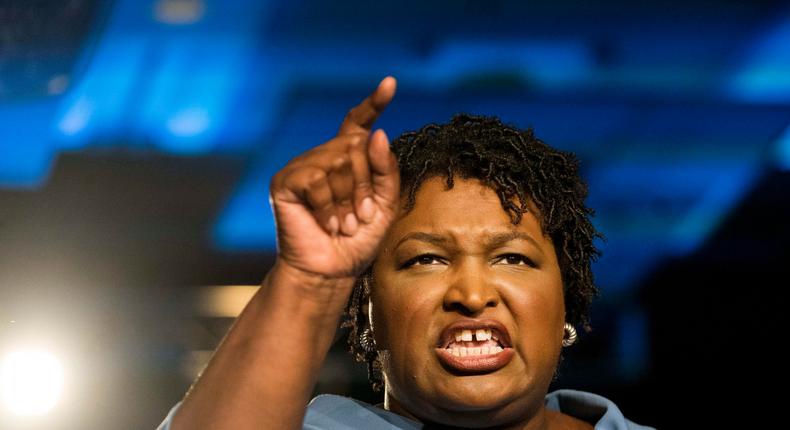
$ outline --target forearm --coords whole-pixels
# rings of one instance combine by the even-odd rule
[[[266,277],[261,288],[242,313],[218,349],[201,377],[190,391],[174,418],[171,426],[172,430],[211,428],[255,429],[266,428],[300,428],[308,401],[322,364],[330,347],[337,324],[353,284],[353,279],[330,280],[305,275],[278,261]]]

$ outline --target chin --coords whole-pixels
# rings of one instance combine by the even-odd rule
[[[518,421],[533,408],[534,396],[530,395],[530,387],[522,385],[514,385],[512,378],[498,377],[491,374],[458,376],[446,375],[440,378],[434,378],[428,386],[411,386],[406,390],[390,394],[402,400],[409,399],[409,401],[399,402],[409,414],[424,422],[466,428],[486,428],[507,425]],[[542,405],[542,395],[537,402]]]
[[[511,381],[489,375],[468,375],[466,376],[454,376],[452,380],[443,385],[439,394],[441,398],[438,402],[443,409],[459,412],[469,411],[476,412],[499,409],[511,403],[516,398],[512,394]]]

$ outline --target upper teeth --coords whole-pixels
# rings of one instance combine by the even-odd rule
[[[455,335],[455,339],[457,342],[464,341],[473,341],[473,334],[474,332],[474,340],[479,341],[486,341],[492,339],[493,335],[491,330],[487,329],[478,329],[474,331],[470,330],[456,330]]]

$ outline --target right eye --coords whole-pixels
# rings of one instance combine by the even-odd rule
[[[409,260],[403,264],[401,268],[407,268],[416,264],[417,262],[420,265],[429,265],[431,261],[436,260],[441,258],[437,256],[432,254],[422,254]]]

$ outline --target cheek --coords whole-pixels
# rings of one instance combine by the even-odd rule
[[[420,294],[419,284],[409,287],[398,288],[398,294],[392,294],[392,291],[375,291],[371,297],[371,315],[374,332],[379,350],[386,350],[389,358],[385,371],[389,373],[396,372],[400,375],[388,375],[397,379],[409,378],[408,374],[415,369],[425,368],[424,364],[433,352],[432,341],[427,334],[435,331],[433,319],[437,304],[441,305],[441,301],[427,290]]]
[[[561,282],[546,279],[541,288],[522,288],[513,289],[509,302],[509,306],[519,332],[517,335],[521,343],[520,353],[534,360],[545,358],[552,362],[552,354],[546,354],[547,351],[559,350],[565,315],[563,292]]]
[[[425,300],[416,300],[410,299],[404,294],[398,295],[374,294],[371,298],[371,313],[373,329],[376,335],[376,339],[381,349],[397,349],[407,344],[413,344],[419,340],[415,334],[422,332],[426,324],[430,324],[430,307]]]

